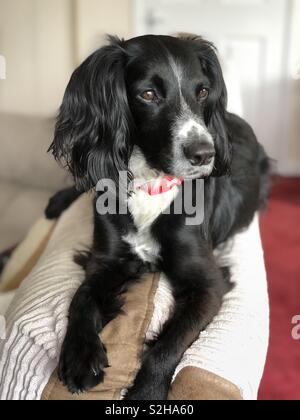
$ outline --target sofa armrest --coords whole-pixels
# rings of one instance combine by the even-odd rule
[[[52,141],[54,130],[54,119],[42,117],[0,114],[0,142],[1,146],[0,161],[0,179],[4,181],[51,190],[57,190],[62,188],[66,182],[66,172],[59,168],[57,164],[47,151]]]

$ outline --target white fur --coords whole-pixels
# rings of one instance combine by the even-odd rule
[[[160,251],[160,247],[157,241],[156,242],[151,234],[149,227],[143,230],[140,230],[136,233],[132,232],[127,235],[122,239],[129,244],[134,252],[145,262],[155,264],[159,258]]]
[[[154,195],[150,195],[145,191],[138,187],[144,185],[150,182],[154,182],[161,183],[164,175],[150,168],[147,163],[141,151],[135,147],[129,166],[134,176],[135,180],[134,184],[135,186],[134,191],[128,201],[128,206],[138,232],[130,232],[123,240],[130,244],[132,248],[143,261],[154,263],[159,257],[160,247],[151,234],[151,227],[153,223],[163,212],[167,210],[178,194],[179,189],[176,185],[169,191],[162,194]]]
[[[167,210],[170,205],[176,197],[179,191],[178,187],[174,186],[171,190],[164,193],[163,194],[151,195],[141,189],[137,189],[132,195],[129,199],[128,205],[130,212],[133,217],[135,224],[138,229],[144,229],[152,225],[152,224],[163,212]],[[164,178],[160,177],[154,182],[160,183]]]
[[[189,120],[184,123],[183,124],[180,128],[178,135],[181,137],[188,138],[189,134],[195,129],[199,134],[199,135],[208,133],[207,132],[207,130],[200,124],[195,120],[191,118]]]
[[[199,117],[193,113],[183,97],[181,95],[181,112],[177,119],[173,122],[172,132],[175,139],[177,140],[173,142],[173,172],[181,174],[186,179],[190,179],[201,178],[209,176],[213,170],[215,161],[214,158],[209,165],[196,168],[191,168],[184,155],[183,147],[189,143],[189,138],[195,129],[198,132],[199,136],[204,135],[207,142],[213,146],[214,146],[214,141],[212,136]]]

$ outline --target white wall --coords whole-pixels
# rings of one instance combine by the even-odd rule
[[[73,61],[71,43],[71,23],[70,16],[71,0],[0,0],[0,54],[5,55],[7,66],[7,79],[0,82],[0,112],[30,114],[50,115],[55,112],[71,70],[73,66]]]
[[[189,0],[187,5],[187,0],[134,0],[134,27],[137,34],[150,33],[173,33],[177,31],[200,33],[216,43],[220,52],[226,73],[233,83],[228,84],[231,102],[237,95],[231,92],[238,93],[242,99],[243,115],[253,126],[259,139],[264,145],[271,157],[277,160],[277,168],[280,173],[286,175],[300,175],[300,6],[300,0],[229,0],[201,0]],[[234,109],[241,108],[239,100]]]
[[[94,50],[98,48],[105,40],[106,34],[117,35],[120,37],[129,38],[133,36],[133,7],[132,0],[75,0],[76,4],[75,21],[77,37],[76,41],[77,47],[77,61],[80,62]]]
[[[287,143],[287,148],[289,160],[287,167],[285,169],[285,174],[296,175],[300,175],[300,23],[300,0],[293,0],[292,30],[290,36],[289,74],[288,93],[289,98],[288,103],[289,110],[288,114],[289,116],[287,123],[287,130],[288,134],[286,139],[282,140]]]
[[[0,80],[0,112],[51,116],[55,114],[59,106],[68,80],[73,69],[91,52],[102,44],[107,33],[127,38],[134,35],[134,0],[0,0],[0,55],[5,56],[7,67],[7,80]],[[300,24],[300,0],[290,0],[294,5],[290,37],[285,46],[289,49],[289,78],[283,96],[288,97],[288,118],[284,118],[285,129],[283,152],[288,154],[287,162],[280,172],[288,174],[300,174]]]
[[[0,112],[28,114],[49,115],[55,114],[60,102],[68,80],[73,69],[93,50],[99,47],[104,41],[106,33],[115,34],[126,38],[132,35],[131,25],[132,11],[131,0],[0,0],[0,55],[5,56],[7,64],[7,77],[6,81],[0,80]]]

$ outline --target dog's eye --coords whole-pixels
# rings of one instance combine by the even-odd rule
[[[207,99],[209,95],[209,90],[206,88],[201,88],[198,93],[198,98],[202,100]]]
[[[142,99],[143,99],[148,102],[152,102],[156,100],[157,96],[154,90],[148,90],[144,92],[141,95]]]

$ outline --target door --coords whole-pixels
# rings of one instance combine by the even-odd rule
[[[135,31],[137,35],[150,33],[155,34],[173,34],[179,32],[187,32],[201,35],[214,42],[219,51],[229,92],[229,109],[245,117],[255,130],[259,139],[264,145],[272,157],[278,160],[279,171],[284,172],[289,164],[289,159],[286,135],[289,129],[285,123],[288,119],[286,113],[289,108],[287,104],[289,99],[287,94],[288,62],[288,50],[287,45],[289,41],[293,4],[293,0],[139,0],[135,0]]]

